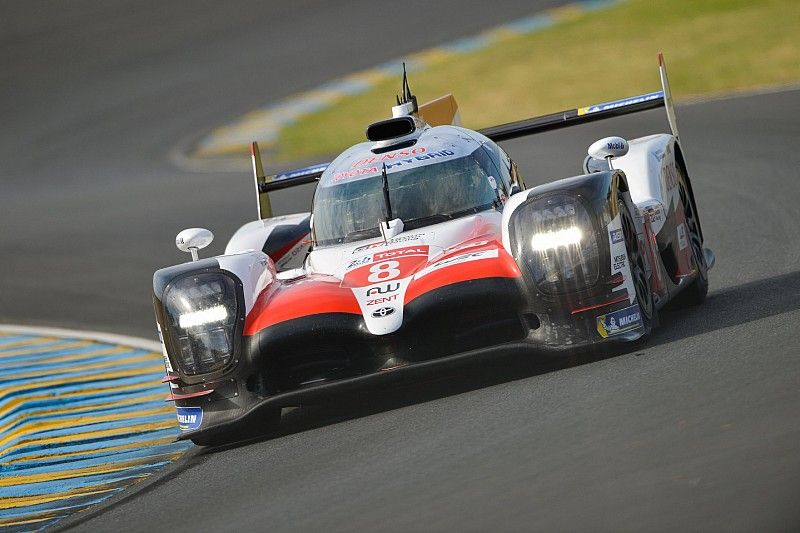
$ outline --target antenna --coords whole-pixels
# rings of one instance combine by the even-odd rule
[[[406,67],[406,63],[402,62],[403,72],[402,84],[403,100],[404,103],[408,102],[408,96],[410,92],[408,85],[407,72]]]
[[[406,62],[402,62],[403,68],[402,93],[403,93],[402,103],[413,103],[413,108],[412,113],[418,112],[418,106],[416,97],[411,93],[410,87],[408,81],[406,66]]]

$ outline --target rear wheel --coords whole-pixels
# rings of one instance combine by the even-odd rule
[[[257,421],[246,427],[237,426],[220,433],[214,433],[210,435],[200,435],[190,438],[195,445],[211,447],[226,445],[270,434],[278,428],[281,416],[281,408],[277,409],[271,409],[262,415]]]
[[[630,211],[624,201],[619,200],[618,204],[631,274],[636,294],[636,300],[640,309],[643,331],[642,338],[648,335],[657,321],[657,313],[645,265],[645,259]]]
[[[677,169],[679,180],[680,201],[684,212],[685,223],[692,252],[692,258],[693,266],[697,273],[693,282],[681,291],[678,300],[685,305],[699,305],[705,300],[708,290],[708,272],[699,225],[699,220],[689,191],[685,174],[678,164]]]

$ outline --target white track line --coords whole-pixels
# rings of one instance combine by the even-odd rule
[[[122,345],[152,351],[160,354],[162,350],[160,343],[156,341],[135,337],[99,332],[68,329],[62,328],[38,327],[13,325],[9,324],[0,324],[0,332],[60,337],[75,338]]]

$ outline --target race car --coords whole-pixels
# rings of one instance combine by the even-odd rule
[[[251,145],[259,218],[241,227],[230,240],[223,255],[199,260],[198,253],[214,236],[202,227],[184,230],[175,238],[178,248],[193,255],[190,262],[158,270],[153,277],[154,305],[170,392],[168,400],[174,401],[182,437],[201,445],[217,445],[270,429],[280,421],[281,408],[301,406],[333,393],[479,357],[492,358],[506,350],[561,353],[642,340],[657,323],[658,310],[679,295],[688,302],[699,304],[706,296],[714,254],[706,247],[681,145],[663,57],[658,56],[662,90],[475,131],[460,127],[458,107],[450,94],[419,107],[404,71],[402,90],[390,118],[367,126],[367,141],[352,146],[328,164],[265,177],[257,143]],[[590,145],[581,175],[530,188],[499,141],[658,107],[665,107],[671,132],[630,139],[606,137]],[[311,213],[272,217],[269,192],[306,183],[316,183]]]

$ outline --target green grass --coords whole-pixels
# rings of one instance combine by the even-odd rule
[[[464,126],[477,128],[659,89],[656,54],[663,50],[667,62],[672,89],[676,99],[800,81],[800,0],[632,0],[604,11],[565,17],[565,21],[554,27],[528,36],[508,38],[491,47],[453,60],[441,60],[429,69],[411,75],[411,86],[421,103],[451,91],[457,97]],[[366,94],[347,99],[335,107],[313,114],[284,129],[272,158],[287,160],[317,158],[336,152],[353,143],[362,141],[367,123],[387,117],[401,78],[398,72],[398,80],[382,83]]]

